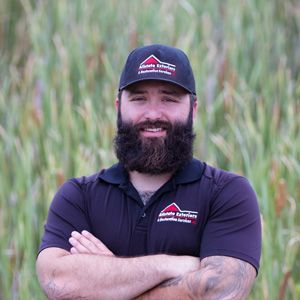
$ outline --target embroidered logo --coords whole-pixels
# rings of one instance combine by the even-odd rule
[[[171,76],[175,76],[176,74],[176,65],[161,61],[153,55],[151,55],[141,63],[138,70],[138,74],[155,73],[160,73],[165,74]]]
[[[198,215],[198,212],[185,210],[181,210],[176,203],[172,203],[165,208],[159,213],[158,217],[157,222],[179,222],[183,223],[196,224]]]

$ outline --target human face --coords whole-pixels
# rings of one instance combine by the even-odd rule
[[[134,125],[148,121],[160,121],[169,122],[173,124],[176,122],[186,123],[190,111],[190,107],[192,104],[192,114],[194,119],[196,112],[197,102],[191,103],[189,94],[182,88],[176,85],[161,81],[152,81],[143,81],[132,85],[123,91],[121,102],[117,98],[116,102],[116,106],[120,111],[123,122],[130,122]],[[165,137],[167,133],[165,126],[156,126],[150,125],[140,130],[140,136],[143,138],[152,138]]]

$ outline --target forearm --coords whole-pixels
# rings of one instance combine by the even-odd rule
[[[151,300],[159,299],[172,300],[176,295],[176,299],[205,299],[201,291],[205,290],[203,283],[201,279],[201,274],[204,271],[197,271],[195,272],[167,280],[158,285],[152,289],[147,291],[143,294],[135,298],[135,300],[148,300],[153,299]]]
[[[174,267],[177,262],[182,264],[183,257],[179,257],[164,255],[158,255],[130,258],[122,258],[116,257],[85,254],[74,254],[72,255],[64,255],[51,262],[51,270],[47,265],[47,272],[43,272],[43,267],[38,268],[38,272],[41,283],[45,292],[50,299],[131,299],[139,295],[156,286],[162,282],[179,274]]]
[[[215,299],[230,300],[234,299],[239,300],[245,299],[249,293],[255,279],[255,270],[251,265],[245,262],[227,257],[211,257],[206,259],[207,264],[203,264],[200,270],[188,273],[171,280],[166,281],[136,298],[140,300],[159,299],[172,300],[176,295],[176,299]]]

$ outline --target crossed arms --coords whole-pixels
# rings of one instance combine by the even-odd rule
[[[41,286],[49,299],[158,299],[162,298],[166,299],[246,299],[255,279],[256,272],[253,266],[248,263],[238,259],[222,256],[213,256],[200,259],[195,257],[187,256],[175,256],[162,254],[128,258],[116,257],[102,242],[87,231],[80,233],[74,231],[69,241],[73,247],[69,252],[59,248],[47,248],[40,253],[37,260],[37,272]]]

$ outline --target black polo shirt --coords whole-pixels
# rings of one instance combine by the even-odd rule
[[[214,255],[223,255],[238,258],[250,263],[258,270],[261,251],[261,233],[260,216],[256,196],[248,181],[244,177],[215,168],[194,159],[177,173],[156,192],[145,206],[141,200],[139,194],[128,179],[128,175],[120,163],[91,176],[71,179],[64,183],[55,196],[50,207],[44,233],[39,251],[49,247],[58,247],[69,251],[71,247],[68,240],[72,231],[88,230],[99,239],[117,256],[134,256],[164,253],[169,254],[198,256],[202,258]]]

